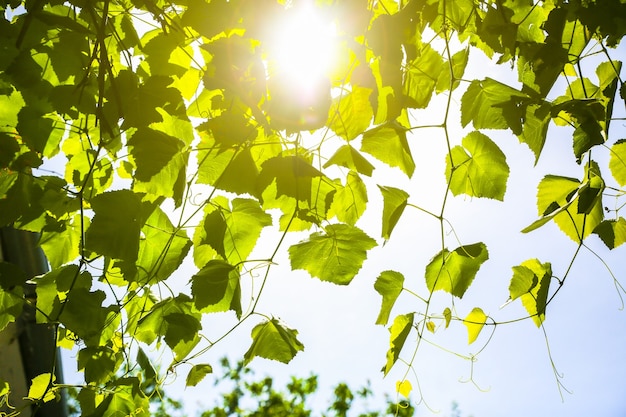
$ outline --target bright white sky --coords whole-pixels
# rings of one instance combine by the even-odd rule
[[[466,381],[471,375],[471,362],[423,343],[409,380],[417,390],[416,374],[426,403],[441,416],[448,416],[453,401],[459,403],[463,416],[486,417],[569,416],[626,416],[626,318],[611,277],[599,259],[583,249],[557,299],[548,308],[545,325],[550,352],[563,384],[572,394],[564,392],[561,400],[544,335],[530,320],[499,327],[473,367],[473,378],[480,389]],[[380,372],[388,346],[388,330],[374,324],[382,300],[372,287],[378,273],[389,268],[404,273],[408,287],[425,295],[424,267],[440,248],[438,222],[408,207],[386,246],[372,250],[362,270],[350,286],[340,287],[309,278],[304,271],[291,271],[286,255],[273,270],[257,311],[278,316],[297,331],[306,348],[288,366],[257,358],[250,364],[259,376],[268,373],[278,382],[286,381],[290,375],[307,376],[312,372],[320,375],[321,390],[314,400],[323,411],[331,397],[330,388],[342,380],[357,390],[369,380],[381,403],[372,408],[383,408],[382,393],[394,394],[396,382],[407,370],[400,362],[385,380]],[[582,169],[573,162],[570,131],[552,129],[539,164],[533,169],[534,156],[509,133],[488,134],[505,152],[511,171],[505,203],[460,197],[451,199],[446,214],[463,244],[485,241],[491,258],[483,265],[465,299],[455,304],[460,315],[478,306],[499,321],[526,315],[518,300],[500,311],[500,307],[507,299],[512,266],[531,258],[552,262],[554,274],[562,276],[577,246],[551,223],[526,236],[518,232],[535,220],[535,195],[538,182],[546,173],[580,177]],[[381,184],[399,186],[411,194],[410,202],[438,212],[444,188],[445,151],[440,131],[417,130],[409,139],[417,167],[412,183],[397,184],[398,171],[388,170],[392,178]],[[188,368],[182,368],[172,391],[173,398],[183,398],[190,415],[217,402],[211,375],[196,388],[182,389]],[[235,333],[215,347],[203,360],[218,369],[218,359],[225,354],[235,360],[241,358],[250,344],[250,330],[256,323],[253,319],[239,328]],[[439,329],[434,337],[447,348],[464,355],[478,352],[487,340],[491,329],[485,328],[478,341],[468,347],[465,326],[454,322],[448,330]],[[618,278],[626,285],[626,266],[623,247],[611,254],[595,236],[586,242],[603,257]],[[370,209],[358,225],[380,242],[379,212],[371,210],[380,204],[377,189],[370,188]],[[423,311],[423,305],[411,296],[402,295],[391,315]],[[204,330],[215,337],[230,316],[220,315],[204,322]],[[511,78],[507,68],[490,67],[490,76],[500,80]],[[442,311],[449,299],[444,293],[436,297],[432,311]],[[611,142],[626,135],[623,120],[615,124]],[[408,339],[401,357],[409,360],[415,340],[414,332]],[[189,265],[178,272],[184,281],[196,271]],[[423,404],[418,407],[417,416],[435,415]],[[606,161],[607,150],[594,151],[594,157]],[[473,62],[483,76],[487,76],[484,63]],[[449,248],[457,247],[451,234],[447,236]],[[616,102],[616,108],[623,117],[623,105]],[[272,246],[276,243],[272,236],[265,236]],[[72,364],[66,361],[66,372],[70,372]],[[415,390],[411,398],[420,398]],[[605,180],[611,175],[604,169]],[[464,135],[458,132],[455,141]],[[377,168],[377,175],[386,168]]]

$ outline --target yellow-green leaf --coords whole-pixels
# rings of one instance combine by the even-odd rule
[[[396,383],[396,391],[400,394],[406,398],[408,398],[412,390],[412,386],[410,382],[411,381],[404,379],[406,380],[398,381]]]
[[[481,308],[476,307],[468,314],[464,320],[464,323],[467,328],[468,332],[468,344],[472,344],[476,340],[480,333],[486,321],[487,316]]]

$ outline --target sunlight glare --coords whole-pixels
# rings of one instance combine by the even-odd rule
[[[270,59],[268,71],[270,77],[276,74],[282,77],[287,77],[289,83],[293,85],[303,93],[319,84],[320,79],[327,78],[336,59],[336,28],[333,22],[329,20],[309,1],[289,9],[283,19],[279,21],[273,31],[272,41],[269,52]]]

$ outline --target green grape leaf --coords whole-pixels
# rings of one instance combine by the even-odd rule
[[[358,220],[364,212],[368,201],[366,185],[361,179],[359,175],[354,171],[350,171],[347,176],[345,186],[340,188],[334,195],[329,213],[329,217],[335,215],[339,221],[351,225],[355,225]]]
[[[91,205],[95,214],[85,236],[85,245],[88,250],[117,259],[121,259],[133,262],[137,260],[139,248],[140,231],[144,222],[140,195],[128,190],[117,190],[98,195],[91,200]]]
[[[506,185],[509,174],[509,168],[504,154],[496,144],[484,134],[474,131],[465,136],[462,142],[463,146],[457,146],[453,148],[446,158],[446,176],[449,182],[451,192],[455,195],[464,194],[469,196],[490,198],[502,201],[506,190]]]
[[[468,344],[472,344],[476,340],[485,324],[487,316],[481,308],[476,307],[467,315],[463,322],[466,327],[468,331]]]
[[[311,165],[310,163],[300,156],[278,156],[267,160],[262,165],[262,169],[257,184],[259,192],[263,191],[275,181],[276,183],[276,198],[283,196],[292,197],[299,201],[305,201],[311,204],[312,188],[312,182],[314,177],[323,177],[322,173]]]
[[[510,129],[516,134],[521,134],[523,122],[526,114],[524,106],[519,105],[529,99],[527,95],[515,89],[490,78],[482,80],[473,80],[463,96],[461,102],[461,122],[464,127],[471,121],[475,129]]]
[[[444,62],[440,53],[435,50],[428,44],[424,44],[419,51],[419,55],[408,64],[404,82],[404,94],[412,100],[409,104],[410,107],[417,108],[426,108],[430,101],[433,93],[440,77],[444,74],[449,74],[449,69]],[[451,86],[447,83],[446,89]]]
[[[81,237],[81,231],[80,216],[77,215],[70,221],[46,227],[42,231],[39,244],[44,251],[47,259],[53,269],[76,259],[79,255],[79,249]]]
[[[176,229],[161,208],[157,207],[147,220],[142,229],[143,236],[140,242],[138,258],[136,263],[138,275],[136,281],[142,284],[165,280],[175,272],[184,260],[191,246],[191,242],[187,236],[184,229]]]
[[[207,375],[213,372],[212,366],[208,364],[197,364],[192,367],[187,376],[186,381],[186,387],[195,386],[199,384],[205,377]]]
[[[604,220],[594,229],[593,233],[597,234],[609,249],[613,249],[623,244],[626,240],[626,220],[622,217],[620,217],[616,220]]]
[[[178,139],[163,132],[146,127],[141,127],[132,135],[128,141],[128,145],[131,149],[131,153],[137,167],[134,175],[137,180],[145,182],[150,181],[151,178],[160,171],[172,160],[174,156],[184,148],[184,143]]]
[[[289,363],[295,356],[300,351],[304,350],[304,346],[297,338],[298,331],[289,328],[276,318],[272,318],[255,326],[252,331],[252,343],[249,349],[244,355],[244,365],[247,365],[255,357],[260,357],[285,363]]]
[[[427,266],[425,276],[427,286],[430,292],[441,290],[445,291],[457,297],[462,298],[474,279],[476,274],[482,265],[488,258],[488,252],[484,243],[475,243],[475,244],[460,246],[451,252],[445,249],[438,253]]]
[[[289,253],[292,270],[303,269],[309,272],[311,276],[336,284],[343,285],[349,284],[360,269],[367,256],[367,251],[376,246],[376,242],[359,228],[345,224],[331,224],[325,228],[323,232],[317,232],[311,235],[307,240],[289,247]]]
[[[263,228],[272,224],[272,219],[270,215],[261,209],[260,204],[256,200],[240,198],[236,198],[231,201],[232,209],[224,214],[227,230],[224,236],[224,250],[225,258],[233,264],[237,264],[246,260],[256,245]],[[208,229],[206,233],[212,233]]]
[[[81,349],[78,353],[77,368],[84,371],[85,382],[90,383],[103,383],[108,382],[115,373],[122,362],[123,356],[121,351],[115,351],[111,348],[106,346],[94,346]]]
[[[392,270],[382,271],[374,283],[374,288],[382,297],[382,303],[380,311],[376,321],[376,324],[386,325],[389,319],[390,313],[398,297],[403,290],[404,276],[400,273]]]
[[[203,312],[222,312],[230,310],[235,311],[238,317],[241,316],[240,283],[240,277],[238,269],[222,260],[211,260],[209,263],[191,278],[191,289],[193,296],[195,308]]]
[[[606,115],[606,110],[603,103],[598,99],[571,99],[554,105],[551,111],[553,117],[557,117],[561,112],[565,113],[567,118],[575,128],[573,135],[573,146],[574,154],[578,163],[580,163],[583,155],[593,147],[604,143],[603,125]]]
[[[393,324],[389,329],[390,333],[390,347],[386,355],[386,362],[382,370],[385,376],[388,374],[398,359],[405,342],[413,326],[414,313],[409,313],[395,317]]]
[[[513,266],[513,276],[511,280],[509,288],[511,301],[521,297],[522,303],[533,320],[538,327],[541,325],[545,318],[545,312],[549,287],[552,277],[551,263],[542,263],[536,259],[530,259],[517,266]]]
[[[383,197],[383,205],[382,232],[382,236],[385,240],[389,239],[392,232],[400,218],[407,204],[409,194],[402,190],[397,188],[378,185]]]
[[[525,120],[522,131],[518,136],[519,141],[526,144],[535,155],[535,163],[537,163],[545,143],[550,122],[552,120],[551,113],[551,106],[547,103],[543,103],[540,105],[533,104],[526,107]]]
[[[537,200],[538,215],[543,216],[521,231],[526,233],[536,229],[553,220],[564,233],[574,241],[578,242],[585,238],[602,222],[604,215],[602,203],[602,194],[605,186],[596,163],[592,162],[590,166],[585,168],[585,182],[581,184],[578,180],[570,178],[551,175],[544,176],[538,187]]]
[[[366,131],[363,135],[361,150],[371,155],[387,165],[400,168],[408,177],[412,176],[415,169],[415,163],[407,140],[405,128],[394,122],[391,122]]]
[[[443,314],[445,321],[445,327],[448,328],[452,318],[452,314],[450,308],[446,307],[444,310]]]
[[[374,167],[368,160],[349,144],[346,144],[339,148],[329,159],[324,165],[324,169],[332,165],[337,165],[345,167],[371,177]]]
[[[609,167],[613,176],[619,185],[622,187],[626,186],[626,139],[621,139],[616,142],[611,148],[611,153],[609,163]]]
[[[436,92],[441,93],[445,91],[453,91],[458,87],[465,71],[469,57],[470,47],[457,51],[448,62],[449,68],[443,70],[437,79]],[[451,84],[451,72],[454,76],[454,80]]]
[[[9,291],[0,288],[0,331],[2,331],[9,323],[14,322],[21,313],[24,305],[24,301],[21,287],[16,287]]]
[[[350,141],[364,132],[370,125],[373,115],[372,107],[369,100],[372,90],[368,88],[353,86],[352,91],[345,95],[342,95],[334,99],[330,108],[329,117],[327,124],[335,133],[346,141]]]
[[[58,394],[57,392],[58,388],[54,384],[56,378],[54,374],[48,373],[43,373],[32,379],[29,389],[28,398],[34,401],[39,401],[48,402],[57,398]]]
[[[142,348],[138,348],[136,359],[137,362],[140,366],[144,373],[146,381],[155,381],[155,379],[158,375],[157,372],[146,354]]]
[[[140,341],[149,344],[153,343],[157,338],[163,338],[167,344],[175,354],[175,361],[180,361],[199,343],[200,339],[198,333],[201,328],[200,317],[202,315],[193,309],[192,300],[187,296],[182,294],[174,298],[169,298],[153,305],[149,312],[139,319],[136,327],[135,338]]]

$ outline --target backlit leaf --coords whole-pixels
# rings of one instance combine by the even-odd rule
[[[374,166],[354,148],[351,145],[347,144],[339,148],[324,165],[324,169],[332,165],[337,165],[345,167],[371,177]]]
[[[376,324],[386,325],[388,321],[392,309],[403,288],[404,276],[400,273],[392,270],[382,271],[374,283],[374,288],[382,297],[382,303],[380,311],[376,321]]]
[[[319,279],[341,285],[348,285],[360,269],[367,256],[367,251],[376,246],[376,242],[359,228],[345,224],[331,224],[326,227],[323,232],[317,232],[311,235],[307,240],[290,247],[289,252],[292,270],[301,269],[308,271],[310,275]]]
[[[398,359],[405,342],[413,326],[414,313],[410,313],[408,314],[400,315],[395,318],[393,324],[389,329],[390,333],[390,347],[386,355],[386,363],[382,370],[385,376],[387,375]]]
[[[195,386],[203,380],[206,375],[213,372],[211,365],[207,364],[199,364],[193,366],[189,372],[186,379],[186,385],[187,387],[191,386]]]
[[[410,178],[415,170],[415,165],[407,139],[406,134],[406,129],[394,123],[389,123],[367,131],[363,135],[361,150],[371,155],[390,166],[400,168]]]
[[[370,125],[373,115],[373,111],[369,99],[372,89],[354,86],[348,94],[340,96],[334,99],[329,112],[329,127],[339,136],[347,141],[354,139],[365,131]]]
[[[542,263],[536,259],[530,259],[517,266],[513,266],[513,276],[511,280],[509,288],[511,301],[521,297],[521,302],[537,326],[539,327],[545,318],[545,312],[549,287],[552,277],[551,263]]]
[[[53,385],[56,379],[55,375],[48,373],[44,373],[39,375],[32,379],[29,390],[28,394],[28,398],[35,401],[39,401],[48,402],[54,400],[57,396],[57,388]]]
[[[452,316],[450,308],[446,307],[443,313],[445,321],[445,327],[448,328],[451,320]]]
[[[496,144],[484,134],[474,131],[465,136],[462,142],[463,146],[455,146],[446,159],[446,176],[449,182],[451,191],[454,195],[465,194],[469,196],[490,198],[502,201],[506,190],[506,185],[509,174],[509,168],[504,154]]]
[[[468,332],[468,344],[472,344],[476,340],[482,329],[486,321],[487,316],[481,308],[476,307],[467,315],[463,322],[467,328]]]
[[[609,249],[613,249],[621,245],[626,242],[626,220],[622,217],[620,217],[616,220],[604,220],[592,231],[599,236]]]
[[[358,220],[364,212],[368,201],[366,185],[361,179],[359,175],[354,171],[350,171],[347,176],[345,187],[342,187],[335,193],[329,214],[331,218],[334,214],[339,221],[351,225],[355,225]]]
[[[300,351],[304,350],[304,346],[297,338],[298,331],[289,328],[276,318],[274,318],[254,326],[252,333],[252,337],[253,341],[249,349],[244,355],[244,364],[248,364],[255,357],[260,357],[285,363],[289,363],[295,356]]]
[[[382,237],[387,240],[389,239],[392,232],[400,218],[407,204],[409,194],[402,190],[397,188],[378,185],[383,197],[383,208],[382,231]]]
[[[609,164],[609,167],[613,176],[618,183],[622,187],[626,186],[626,139],[621,139],[614,144],[611,148],[611,152]]]
[[[410,382],[411,381],[404,379],[406,380],[398,381],[396,383],[396,390],[398,393],[406,398],[408,398],[412,390],[412,386]]]
[[[474,80],[463,95],[461,105],[461,117],[462,125],[466,126],[471,121],[475,129],[510,129],[517,134],[522,133],[522,122],[525,116],[524,107],[519,105],[527,99],[526,95],[515,89],[490,78],[482,80]]]
[[[437,254],[427,266],[425,276],[428,289],[432,292],[439,290],[445,291],[457,297],[462,298],[474,279],[476,274],[482,265],[488,258],[488,252],[484,243],[476,243],[469,245],[461,246],[451,252],[445,249]]]
[[[143,219],[141,199],[139,195],[127,190],[119,190],[101,194],[91,199],[91,205],[95,214],[86,233],[86,247],[90,250],[103,255],[134,262],[138,256],[140,231],[145,220]]]
[[[240,280],[239,271],[233,266],[221,260],[212,260],[203,268],[191,278],[191,288],[195,306],[199,310],[203,312],[221,312],[230,310],[234,310],[239,317],[241,315],[240,292]]]
[[[24,304],[24,300],[22,296],[22,287],[16,287],[9,291],[0,288],[0,332],[10,323],[15,321],[17,317],[19,317],[22,312]]]

